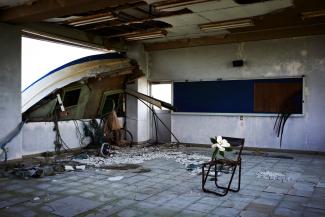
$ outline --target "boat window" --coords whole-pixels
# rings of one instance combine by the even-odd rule
[[[69,107],[77,105],[79,100],[81,89],[75,89],[73,90],[65,91],[64,96],[63,104],[65,107]]]
[[[115,103],[113,97],[111,97],[115,95],[109,95],[111,96],[106,96],[106,97],[102,111],[102,115],[104,115],[113,111],[115,107]]]
[[[107,95],[105,96],[105,100],[102,106],[101,113],[101,115],[105,115],[114,110],[115,110],[118,117],[123,117],[125,114],[125,99],[123,96],[123,94],[110,94],[112,95]]]

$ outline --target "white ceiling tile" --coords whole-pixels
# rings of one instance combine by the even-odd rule
[[[228,20],[237,19],[251,16],[248,13],[240,7],[235,7],[237,8],[231,8],[220,10],[216,10],[205,12],[200,12],[199,14],[212,22]]]
[[[253,16],[257,16],[267,14],[280,9],[287,8],[293,6],[293,4],[292,0],[273,0],[275,1],[270,1],[264,2],[257,4],[248,5],[241,8],[244,10],[252,17]]]
[[[240,5],[230,0],[218,0],[216,1],[209,2],[198,4],[193,5],[186,7],[188,8],[194,12],[200,12],[212,10],[217,10],[234,7],[238,7]]]
[[[168,30],[168,36],[174,36],[190,34],[196,33],[200,33],[201,31],[198,26],[199,25],[193,25],[189,26],[186,26],[170,28]]]
[[[221,30],[217,31],[207,33],[205,32],[190,33],[183,35],[176,35],[178,36],[169,35],[166,37],[170,40],[172,40],[184,38],[195,38],[207,36],[214,36],[225,35],[229,33],[229,31],[225,30]]]
[[[292,0],[272,0],[274,1],[269,1],[253,4],[245,5],[238,7],[229,8],[217,10],[215,10],[197,13],[199,14],[203,17],[212,21],[217,22],[215,21],[220,21],[236,19],[257,16],[266,14],[280,9],[289,7],[293,5]]]
[[[172,17],[160,18],[154,19],[169,23],[170,24],[175,27],[180,26],[195,25],[203,23],[210,21],[198,15],[193,13],[194,14],[189,14],[174,16]]]

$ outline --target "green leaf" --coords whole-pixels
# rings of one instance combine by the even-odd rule
[[[224,157],[224,152],[222,151],[218,152],[220,153],[220,155]]]
[[[215,149],[212,155],[212,160],[215,160],[218,152],[218,149]]]
[[[229,152],[234,150],[230,147],[227,147],[226,146],[225,151]]]
[[[217,140],[214,138],[210,138],[211,143],[215,144],[216,142],[217,144]]]

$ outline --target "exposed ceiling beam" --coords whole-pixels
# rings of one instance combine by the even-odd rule
[[[157,10],[172,9],[172,8],[183,7],[189,6],[195,4],[208,2],[212,1],[216,1],[214,0],[163,0],[165,1],[160,1],[153,3],[153,7]]]
[[[127,49],[125,42],[118,39],[109,39],[90,33],[59,25],[44,23],[35,23],[31,24],[24,24],[19,27],[24,31],[23,34],[30,37],[40,38],[42,39],[59,42],[67,44],[75,45],[79,46],[90,47],[100,49],[123,51]]]
[[[295,37],[301,36],[316,35],[325,34],[325,23],[321,24],[305,26],[297,26],[267,29],[254,31],[249,31],[245,32],[237,33],[221,36],[220,35],[214,36],[209,36],[197,38],[191,38],[179,39],[165,42],[161,42],[151,43],[144,44],[146,51],[152,51],[161,50],[182,48],[200,46],[214,45],[221,44],[236,43],[243,42],[264,40],[273,39]]]
[[[154,20],[152,19],[154,18],[146,16],[148,17],[141,18],[123,22],[109,24],[109,25],[100,24],[90,28],[85,29],[88,30],[96,30],[105,28],[110,27],[117,27],[121,26],[124,27],[133,24],[143,23],[147,21]],[[193,12],[187,9],[181,9],[181,10],[169,12],[160,13],[156,15],[155,14],[155,19],[162,18],[170,17],[175,16],[187,14],[189,14]]]
[[[106,36],[106,38],[111,38],[122,37],[136,35],[140,34],[144,34],[152,32],[161,31],[166,31],[165,28],[149,28],[151,29],[141,30],[135,31],[123,33],[114,35]],[[167,32],[166,33],[167,35]]]
[[[112,0],[39,0],[31,5],[24,5],[11,8],[3,11],[0,15],[0,22],[19,23],[34,22],[38,22],[46,19],[65,16],[99,10],[109,7],[114,7],[125,4],[139,2],[139,0],[118,0],[120,1]]]

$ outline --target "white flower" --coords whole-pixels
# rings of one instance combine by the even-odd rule
[[[222,140],[222,138],[223,137],[219,136],[217,138],[217,143],[219,143],[220,144]]]
[[[226,150],[224,149],[230,147],[230,145],[226,139],[222,139],[222,137],[221,136],[217,136],[216,138],[216,142],[218,143],[212,144],[212,148],[218,148],[218,150],[222,152]]]
[[[225,148],[220,145],[221,144],[216,144],[220,152],[221,151],[225,151]]]
[[[224,147],[230,147],[230,145],[226,139],[222,139],[221,145]]]

